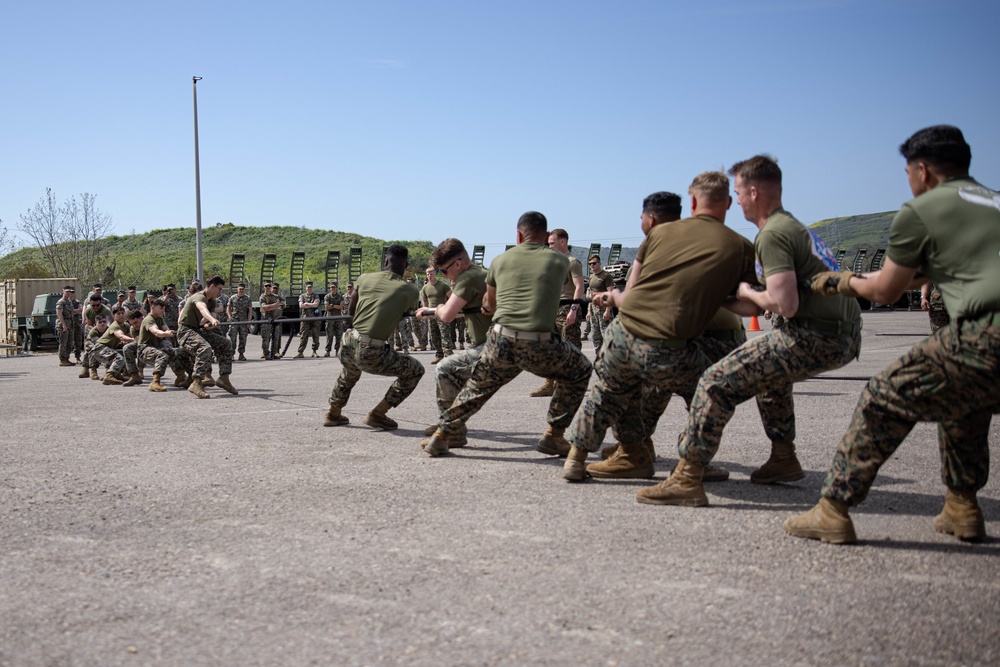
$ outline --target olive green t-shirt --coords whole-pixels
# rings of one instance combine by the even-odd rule
[[[496,307],[493,317],[494,322],[519,331],[532,332],[552,332],[563,285],[569,271],[569,260],[567,256],[549,249],[546,245],[533,243],[522,243],[504,252],[492,261],[486,279],[486,284],[496,288]]]
[[[390,271],[383,272],[364,274],[355,281],[355,290],[358,300],[353,322],[356,330],[360,333],[379,340],[389,340],[406,311],[410,309],[419,289],[401,276]]]
[[[178,319],[179,325],[185,325],[192,328],[200,328],[201,325],[202,315],[195,304],[199,303],[205,303],[210,313],[214,313],[214,299],[207,298],[205,292],[201,291],[187,298],[183,309],[180,314]]]
[[[626,295],[618,316],[623,326],[632,334],[643,339],[691,339],[699,336],[730,294],[734,293],[741,281],[755,282],[753,247],[750,242],[711,216],[699,216],[655,225],[639,248],[636,259],[641,265],[639,276]]]
[[[111,309],[107,306],[102,306],[96,310],[91,306],[89,304],[84,311],[84,318],[89,326],[93,327],[95,324],[96,317],[102,315],[106,317],[109,322],[112,320],[112,314]]]
[[[122,331],[127,335],[128,329],[122,329],[129,326],[127,324],[119,325],[118,322],[112,322],[109,326],[105,333],[98,338],[97,343],[113,349],[118,349],[122,347],[123,343],[119,338],[115,336],[115,332]]]
[[[465,308],[480,308],[486,291],[486,281],[487,271],[478,265],[473,264],[458,277],[452,290],[455,295],[467,302]],[[466,313],[464,317],[468,332],[474,345],[479,345],[485,342],[488,330],[492,322],[492,316],[478,312],[474,313]]]
[[[773,274],[791,270],[795,272],[798,285],[799,307],[793,319],[818,319],[859,323],[862,315],[856,298],[837,295],[832,297],[819,295],[812,292],[808,284],[812,277],[821,272],[838,270],[835,257],[823,239],[781,208],[771,213],[755,240],[755,247],[757,259],[757,275],[760,283],[765,285],[765,279]]]
[[[569,266],[569,271],[562,286],[561,295],[561,299],[574,299],[576,288],[574,281],[576,277],[582,278],[583,272],[582,263],[574,256],[568,254]]]
[[[724,307],[719,309],[705,327],[705,331],[741,331],[744,329],[742,318]]]
[[[421,291],[428,304],[428,307],[433,308],[439,305],[446,303],[450,289],[446,283],[441,280],[437,280],[433,285],[429,282],[425,283]]]
[[[140,345],[150,345],[156,347],[159,343],[159,338],[149,331],[149,328],[155,325],[162,331],[166,330],[165,322],[165,318],[155,318],[151,313],[142,320],[138,334],[137,340]]]
[[[896,215],[890,227],[887,255],[895,263],[908,268],[923,268],[926,274],[939,288],[948,311],[955,318],[976,316],[983,313],[1000,311],[1000,194],[981,185],[969,176],[947,181],[905,204]]]
[[[614,279],[608,271],[602,269],[601,271],[593,273],[590,277],[589,283],[589,287],[592,293],[596,293],[607,292],[614,288]]]

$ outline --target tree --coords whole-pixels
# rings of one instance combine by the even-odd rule
[[[3,225],[2,219],[0,219],[0,257],[1,257],[14,250],[14,246],[13,239],[12,239],[6,226]]]
[[[89,193],[82,193],[78,199],[73,197],[61,207],[52,188],[46,188],[46,194],[26,214],[21,214],[18,229],[36,244],[55,276],[76,277],[86,282],[92,279],[99,279],[104,272],[106,264],[106,252],[104,239],[112,228],[112,218],[98,209],[95,204],[96,196]]]

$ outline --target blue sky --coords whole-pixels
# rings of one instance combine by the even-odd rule
[[[373,0],[366,2],[7,2],[0,48],[0,218],[8,229],[52,187],[61,199],[89,191],[114,219],[116,233],[195,225],[191,76],[203,76],[198,88],[203,224],[286,225],[343,230],[394,240],[459,238],[489,245],[488,257],[513,240],[516,218],[533,208],[570,232],[571,243],[638,243],[640,200],[657,189],[683,193],[695,175],[765,151],[777,157],[785,173],[785,207],[808,224],[827,217],[893,210],[910,197],[897,147],[912,131],[938,122],[961,126],[973,149],[973,174],[990,187],[1000,188],[1000,89],[997,85],[999,2],[914,0],[719,2],[454,2]],[[734,205],[726,222],[752,239],[755,231]]]

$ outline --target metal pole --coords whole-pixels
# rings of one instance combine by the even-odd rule
[[[203,269],[202,249],[201,216],[200,175],[198,125],[197,92],[196,86],[198,81],[202,79],[202,77],[193,76],[194,130],[195,181],[196,195],[196,253],[197,279],[204,284]]]

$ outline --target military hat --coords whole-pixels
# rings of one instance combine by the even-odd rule
[[[307,281],[305,284],[306,287],[311,287],[313,286],[313,282],[311,281]]]

